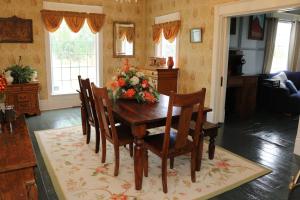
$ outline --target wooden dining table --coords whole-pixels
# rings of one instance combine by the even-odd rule
[[[117,100],[113,105],[113,113],[115,118],[119,121],[131,127],[132,133],[135,139],[134,156],[134,166],[135,182],[135,186],[136,190],[142,190],[143,172],[143,148],[144,138],[147,134],[146,130],[155,127],[164,126],[166,122],[168,106],[169,102],[169,96],[164,95],[160,94],[159,102],[155,103],[147,103],[141,104],[134,100]],[[173,116],[172,120],[176,121],[180,114],[180,108],[173,108]],[[213,110],[205,107],[204,112],[206,118],[206,113]],[[196,111],[197,113],[197,108],[194,109],[196,115]]]

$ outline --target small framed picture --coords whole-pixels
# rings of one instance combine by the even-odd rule
[[[201,43],[202,41],[202,32],[201,28],[194,28],[190,30],[190,39],[191,43]]]

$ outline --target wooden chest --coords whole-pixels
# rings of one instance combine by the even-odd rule
[[[36,161],[35,156],[29,134],[24,117],[25,116],[20,116],[17,120],[13,122],[13,131],[14,132],[10,133],[8,124],[2,124],[3,126],[2,133],[0,133],[0,195],[0,199],[11,200],[15,199],[20,200],[34,200],[38,199],[37,187],[36,186],[34,172],[34,168],[36,165]]]
[[[137,67],[138,70],[142,72],[147,76],[151,78],[153,85],[155,85],[155,86],[159,93],[167,95],[169,95],[170,91],[172,91],[177,92],[177,88],[178,74],[179,69],[177,68],[170,69],[162,67]]]
[[[39,83],[28,83],[24,84],[16,84],[8,85],[6,89],[5,90],[5,105],[14,105],[14,108],[17,114],[17,115],[24,114],[28,114],[32,115],[36,114],[38,115],[40,114],[39,101],[38,92],[39,94]]]

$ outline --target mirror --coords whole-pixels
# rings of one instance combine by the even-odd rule
[[[135,25],[134,23],[122,22],[114,22],[114,33],[113,37],[114,45],[114,57],[133,57],[135,53]]]

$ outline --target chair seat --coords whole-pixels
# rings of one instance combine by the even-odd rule
[[[161,134],[151,135],[144,138],[144,146],[151,151],[157,155],[161,157],[162,155],[163,146],[164,138],[165,133],[159,133]],[[180,151],[176,149],[175,148],[175,144],[177,132],[173,131],[171,131],[170,134],[170,141],[169,148],[168,157],[173,157],[177,155],[180,155],[185,154],[191,152],[193,146],[192,141],[191,141],[187,139],[187,141],[184,147],[181,148]]]
[[[133,142],[134,138],[131,133],[131,128],[127,126],[123,125],[118,125],[120,126],[115,126],[118,137],[119,142],[119,146],[122,146]],[[106,138],[111,142],[112,142],[112,138],[108,137]]]

